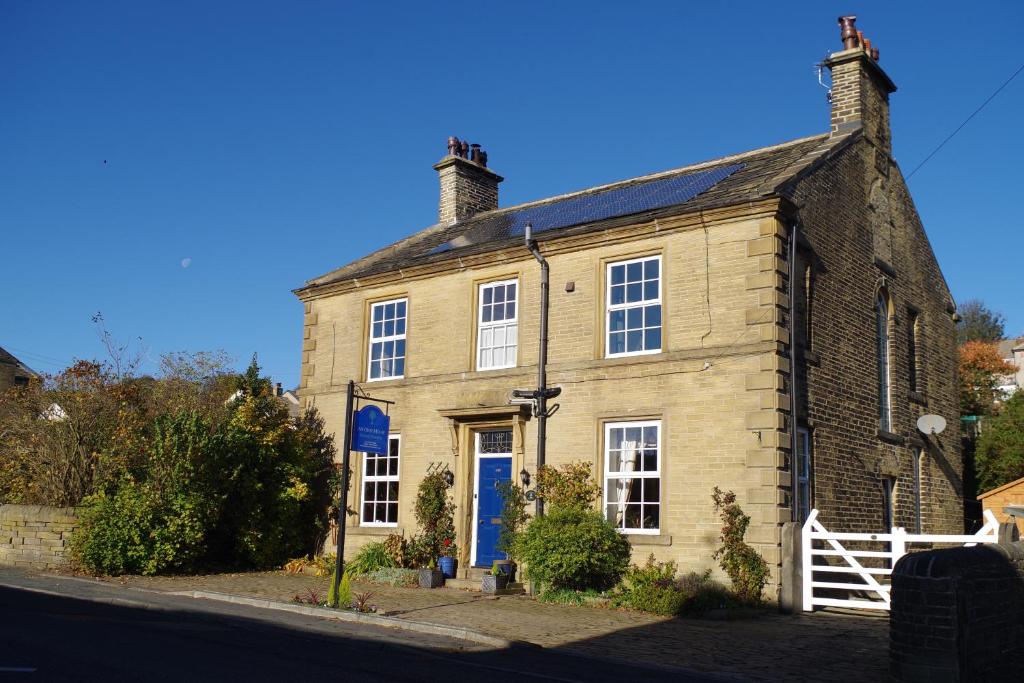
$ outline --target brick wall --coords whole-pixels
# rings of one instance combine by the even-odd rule
[[[925,533],[959,533],[962,529],[962,468],[956,388],[956,352],[952,300],[896,163],[862,135],[834,159],[801,182],[794,193],[802,229],[801,263],[810,263],[812,269],[810,347],[801,376],[801,425],[811,429],[813,457],[813,501],[825,526],[836,531],[877,531],[883,527],[882,476],[896,476],[895,524],[913,531],[916,515],[914,464],[915,448],[925,452],[921,462],[922,523]],[[887,434],[880,430],[877,373],[875,303],[880,287],[888,294],[891,306],[890,332],[891,426]],[[948,427],[941,435],[925,437],[916,430],[916,419],[927,412],[945,416]],[[911,311],[918,315],[917,391],[911,391],[909,345]],[[880,230],[886,239],[875,239]]]
[[[31,568],[53,568],[68,564],[67,545],[78,524],[75,508],[64,508],[24,505],[1,505],[0,510],[0,565]]]
[[[930,551],[905,556],[897,563],[892,576],[892,601],[890,619],[890,671],[892,680],[929,682],[994,681],[1016,681],[1020,675],[1020,662],[1024,660],[1024,542],[1004,545],[991,545]]]

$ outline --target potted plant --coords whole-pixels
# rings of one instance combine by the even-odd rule
[[[481,588],[482,592],[494,594],[498,591],[506,589],[509,581],[509,575],[503,572],[499,567],[497,560],[488,571],[483,575]]]
[[[497,549],[505,554],[508,559],[497,562],[499,570],[507,574],[509,583],[515,580],[516,566],[516,539],[525,527],[530,517],[526,511],[527,502],[524,489],[511,481],[503,481],[498,486],[503,502],[499,535]]]
[[[514,562],[510,559],[500,560],[495,561],[493,567],[496,570],[507,577],[507,582],[512,583],[515,579],[515,575],[516,567]]]
[[[438,561],[439,568],[447,579],[452,579],[456,578],[457,562],[456,557],[457,551],[457,547],[451,538],[443,538],[441,545],[441,549],[442,555]]]
[[[419,585],[422,588],[437,588],[444,585],[445,576],[442,571],[437,569],[435,561],[432,558],[426,568],[420,568],[418,573]]]

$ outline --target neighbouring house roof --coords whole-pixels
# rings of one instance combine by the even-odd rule
[[[1012,488],[1019,486],[1024,486],[1024,477],[1021,478],[991,490],[983,493],[977,496],[977,500],[983,500],[995,494],[1000,493]]]
[[[841,135],[824,134],[800,139],[731,156],[542,200],[480,213],[449,226],[435,225],[317,278],[311,279],[300,290],[466,255],[496,250],[523,239],[523,228],[529,221],[539,238],[575,235],[668,215],[694,212],[759,200],[775,196],[787,196],[795,181],[822,159],[836,151],[858,134],[853,132]]]
[[[1013,339],[1006,339],[998,342],[998,349],[1001,357],[1011,360],[1015,351],[1024,351],[1024,337],[1020,337]]]
[[[1,347],[0,348],[0,365],[11,365],[15,366],[17,370],[31,377],[39,377],[39,374],[30,368],[13,355]]]

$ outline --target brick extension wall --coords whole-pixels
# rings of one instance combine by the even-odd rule
[[[0,510],[0,566],[10,566],[30,568],[54,568],[68,564],[67,545],[78,524],[75,508],[22,505],[1,505]]]
[[[897,563],[892,576],[892,607],[890,617],[890,672],[892,681],[940,682],[1020,680],[1020,662],[1024,660],[1024,543],[1018,542],[1005,545],[986,545],[930,551],[907,555]]]

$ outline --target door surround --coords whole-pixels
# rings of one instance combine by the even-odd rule
[[[518,472],[525,468],[534,475],[535,461],[527,462],[524,451],[525,427],[529,414],[527,406],[506,405],[500,406],[438,410],[441,416],[447,418],[453,456],[455,481],[453,493],[456,504],[456,541],[459,547],[458,558],[461,577],[465,568],[471,566],[471,554],[473,550],[474,498],[477,470],[475,454],[476,432],[498,429],[512,429],[512,479],[518,482]]]

